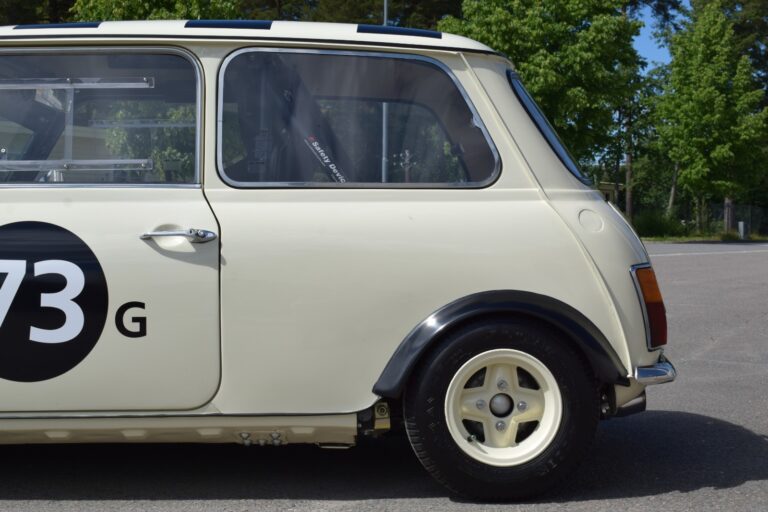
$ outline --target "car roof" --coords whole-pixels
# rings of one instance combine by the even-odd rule
[[[492,49],[481,43],[465,37],[433,31],[390,26],[311,22],[242,20],[173,20],[169,21],[117,21],[5,26],[0,28],[0,40],[17,39],[104,38],[221,39],[247,39],[324,42],[443,49],[486,53],[495,53]]]

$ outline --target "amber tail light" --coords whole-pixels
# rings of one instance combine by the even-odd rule
[[[651,267],[640,267],[634,269],[634,273],[637,285],[644,304],[647,318],[649,335],[649,348],[657,348],[667,343],[667,326],[665,306],[660,292],[654,271]]]

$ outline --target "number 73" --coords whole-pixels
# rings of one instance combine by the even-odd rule
[[[85,277],[81,268],[73,263],[62,260],[47,260],[34,263],[33,268],[34,277],[50,274],[57,274],[63,276],[66,281],[66,286],[60,291],[53,293],[40,293],[40,306],[44,308],[55,308],[65,313],[65,322],[61,327],[54,329],[44,329],[30,326],[29,341],[51,344],[64,343],[70,341],[79,335],[84,326],[84,314],[79,305],[73,301],[83,291],[85,284]],[[0,274],[7,274],[0,288],[0,329],[5,321],[12,304],[26,276],[27,260],[0,260]]]

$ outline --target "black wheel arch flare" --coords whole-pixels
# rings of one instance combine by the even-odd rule
[[[505,315],[517,315],[537,319],[561,331],[585,356],[592,368],[597,379],[604,383],[628,385],[627,370],[604,335],[592,322],[576,309],[556,299],[535,293],[512,290],[494,290],[469,295],[444,306],[435,312],[413,329],[399,345],[373,387],[373,393],[385,398],[398,398],[421,357],[426,353],[447,333],[466,322],[488,316]]]

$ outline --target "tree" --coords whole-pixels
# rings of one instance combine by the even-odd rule
[[[632,220],[634,214],[633,201],[634,162],[636,146],[636,136],[635,129],[643,113],[640,94],[643,84],[643,78],[640,71],[644,65],[639,57],[629,66],[620,66],[618,70],[618,77],[625,86],[625,96],[618,99],[619,103],[615,105],[616,125],[616,134],[614,138],[614,143],[619,145],[619,154],[623,155],[625,170],[625,214],[628,220]],[[616,162],[620,162],[621,156]]]
[[[621,172],[623,163],[625,190],[624,212],[627,219],[631,221],[634,215],[633,204],[634,164],[637,148],[638,125],[643,123],[643,117],[646,112],[641,103],[642,98],[641,93],[644,83],[644,78],[641,72],[642,61],[639,57],[631,66],[620,66],[617,70],[617,78],[624,86],[624,95],[617,98],[617,102],[613,105],[614,115],[614,123],[612,137],[601,155],[601,159],[606,167],[611,169],[610,176],[611,181],[615,183],[618,191],[618,184],[622,181]]]
[[[599,0],[588,2],[575,2],[563,0],[464,0],[462,5],[463,19],[449,17],[438,23],[440,29],[469,36],[509,55],[530,91],[576,157],[583,163],[593,161],[608,144],[615,130],[614,109],[627,95],[627,84],[621,77],[622,69],[634,66],[638,58],[631,41],[639,33],[640,23],[622,14],[624,2],[616,0]]]
[[[622,145],[625,165],[625,215],[631,222],[634,216],[634,203],[633,192],[635,179],[634,174],[634,164],[636,156],[637,143],[636,128],[637,124],[644,122],[643,116],[648,113],[647,105],[643,93],[648,91],[646,78],[640,73],[646,64],[638,55],[632,67],[622,67],[621,72],[624,78],[627,95],[617,109],[618,132],[618,139]],[[636,20],[640,10],[646,6],[650,9],[656,25],[663,30],[676,26],[676,16],[683,8],[681,0],[628,0],[621,10],[624,16],[633,16]]]
[[[733,22],[737,48],[741,54],[745,54],[749,56],[758,81],[766,92],[763,105],[768,105],[768,43],[768,0],[730,0],[725,3],[726,13]]]
[[[703,6],[694,8],[692,17],[671,40],[672,61],[670,65],[669,78],[659,104],[661,117],[658,131],[670,158],[679,169],[678,182],[692,193],[697,203],[697,228],[703,225],[703,209],[708,198],[719,197],[724,199],[724,226],[727,231],[733,227],[733,200],[760,180],[766,169],[764,162],[766,151],[762,144],[768,123],[768,109],[759,109],[765,93],[754,82],[754,72],[746,55],[740,56],[732,22],[727,19],[720,2],[711,2]]]
[[[32,2],[27,0],[0,0],[0,25],[11,25],[37,23],[58,23],[65,20],[72,5],[75,0],[45,0],[36,2]]]
[[[448,16],[455,16],[457,17],[461,15],[461,0],[396,0],[394,4],[399,17],[399,25],[410,27],[423,28],[437,28],[439,21]]]
[[[677,193],[673,165],[659,136],[657,128],[659,121],[659,98],[668,77],[668,70],[665,65],[653,69],[641,77],[634,104],[637,112],[637,121],[633,126],[634,144],[633,142],[634,178],[633,185],[636,191],[637,204],[641,209],[659,212],[666,212],[666,217],[672,217],[674,212],[674,203]]]
[[[461,12],[461,0],[390,0],[388,8],[388,20],[390,25],[421,28],[436,28],[439,21],[448,15],[458,16]],[[383,0],[361,0],[353,2],[346,0],[318,0],[314,8],[310,10],[308,19],[315,21],[328,21],[335,22],[381,24],[383,20]]]
[[[237,18],[239,4],[238,0],[155,0],[151,2],[144,0],[124,0],[117,2],[110,0],[76,0],[71,11],[76,20],[85,21],[98,21],[160,19]]]
[[[676,20],[677,14],[684,11],[684,4],[682,0],[627,0],[627,7],[630,14],[636,15],[638,11],[647,6],[650,10],[652,16],[658,27],[664,29],[677,26]]]
[[[157,0],[150,2],[143,0],[125,0],[121,2],[110,0],[76,0],[72,12],[76,20],[117,20],[206,18],[217,19],[257,19],[381,24],[383,20],[383,0],[209,0]],[[425,28],[435,28],[439,20],[447,15],[460,13],[461,0],[392,0],[389,4],[389,25]]]
[[[31,2],[27,1],[11,0],[0,0],[0,25],[11,25],[33,23],[37,22],[38,18],[38,7]]]

